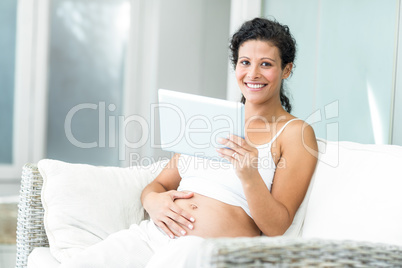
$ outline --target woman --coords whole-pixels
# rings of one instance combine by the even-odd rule
[[[243,95],[242,101],[245,105],[245,116],[246,120],[245,139],[232,135],[226,139],[221,139],[222,148],[217,149],[220,155],[231,163],[228,168],[216,169],[194,165],[194,158],[175,154],[167,166],[155,180],[144,189],[141,199],[153,222],[165,233],[172,238],[188,235],[207,237],[257,236],[263,234],[270,236],[282,235],[290,226],[297,210],[303,200],[316,165],[317,158],[308,151],[318,151],[313,129],[307,124],[291,115],[291,106],[283,91],[283,81],[291,75],[295,55],[295,42],[289,31],[288,27],[267,19],[257,18],[243,24],[239,31],[233,35],[230,46],[237,82]]]
[[[305,195],[317,161],[316,157],[308,152],[318,151],[313,128],[290,114],[291,106],[288,99],[283,92],[283,81],[291,74],[295,57],[295,43],[287,27],[266,19],[257,18],[243,24],[239,31],[233,35],[231,42],[232,59],[238,84],[242,92],[246,118],[245,139],[233,136],[221,140],[222,148],[217,150],[222,157],[231,163],[215,165],[207,160],[202,165],[193,157],[175,154],[166,167],[155,180],[142,191],[141,202],[153,221],[146,220],[111,235],[103,241],[87,248],[61,267],[145,267],[163,267],[170,263],[177,267],[192,267],[193,263],[187,263],[202,242],[203,238],[212,237],[258,236],[262,234],[269,236],[282,235],[292,223],[295,214]]]

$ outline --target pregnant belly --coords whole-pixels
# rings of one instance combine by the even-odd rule
[[[260,231],[254,222],[244,211],[241,207],[233,206],[211,198],[195,193],[193,197],[189,199],[176,199],[175,203],[183,209],[191,213],[195,220],[193,230],[191,230],[185,226],[183,226],[188,235],[194,235],[206,238],[219,237],[260,236]]]

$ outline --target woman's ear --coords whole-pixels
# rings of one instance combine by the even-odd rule
[[[293,62],[289,63],[285,66],[283,74],[282,79],[285,79],[289,77],[291,73],[293,67],[293,63],[291,63]]]

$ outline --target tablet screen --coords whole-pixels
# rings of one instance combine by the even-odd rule
[[[223,146],[216,141],[220,137],[227,138],[228,134],[233,134],[244,137],[244,107],[243,103],[202,96],[163,89],[159,89],[158,93],[159,101],[158,107],[159,113],[161,137],[161,148],[167,151],[195,156],[220,161],[227,161],[218,155],[215,149]]]

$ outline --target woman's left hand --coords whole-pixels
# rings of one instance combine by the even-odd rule
[[[258,170],[258,149],[249,145],[246,140],[238,136],[230,134],[228,138],[218,138],[218,142],[225,146],[224,148],[218,148],[217,151],[220,156],[226,159],[233,164],[236,171],[236,175],[243,180],[255,175]]]

